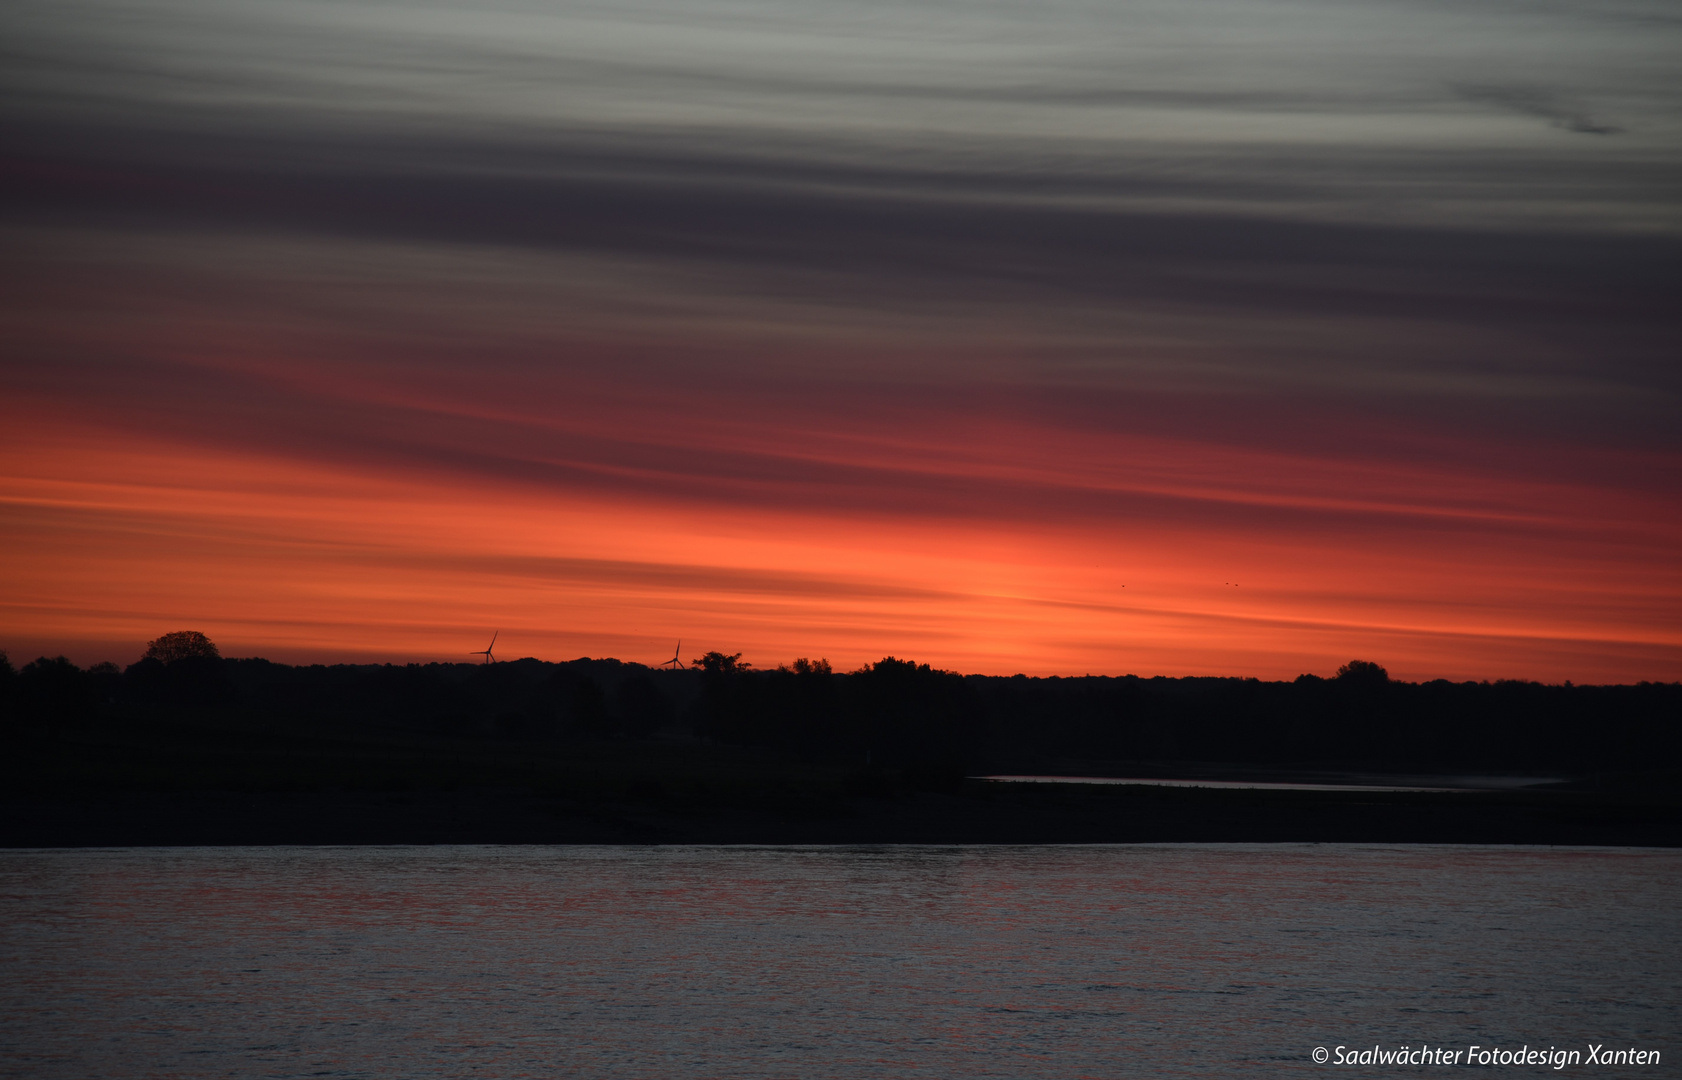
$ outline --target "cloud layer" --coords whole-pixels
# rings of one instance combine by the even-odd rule
[[[1297,673],[1369,653],[1405,676],[1620,679],[1682,676],[1682,483],[1674,283],[1682,266],[1682,92],[1667,73],[1682,27],[1661,4],[1468,11],[1421,3],[805,7],[784,3],[454,8],[421,4],[17,5],[0,17],[0,272],[5,279],[4,414],[8,649],[121,650],[181,621],[246,650],[293,657],[446,655],[481,624],[537,655],[658,654],[678,637],[770,662],[808,653],[850,664],[894,651],[969,670]]]

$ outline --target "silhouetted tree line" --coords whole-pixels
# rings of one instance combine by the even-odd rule
[[[526,738],[638,739],[674,726],[697,695],[698,674],[686,671],[664,672],[613,660],[583,659],[557,665],[530,659],[492,664],[285,665],[262,659],[224,659],[204,635],[172,634],[153,642],[144,658],[123,670],[108,662],[83,670],[64,657],[37,659],[17,671],[0,652],[0,717],[8,729],[29,736],[96,722],[230,715],[270,721],[334,725],[376,725],[444,735]]]
[[[1507,771],[1563,774],[1675,768],[1682,745],[1682,684],[1556,686],[1516,681],[1396,683],[1376,664],[1354,661],[1329,680],[1306,674],[1289,683],[1230,678],[964,676],[891,657],[846,674],[805,658],[775,670],[754,670],[737,654],[709,653],[688,670],[662,670],[611,660],[469,664],[292,666],[259,659],[222,659],[210,643],[176,640],[123,670],[106,663],[83,670],[64,658],[40,658],[17,670],[0,653],[0,716],[12,737],[37,738],[78,725],[201,715],[335,726],[372,725],[447,736],[520,740],[696,738],[777,749],[822,760],[940,774],[1078,767],[1080,763],[1207,762],[1421,771]]]

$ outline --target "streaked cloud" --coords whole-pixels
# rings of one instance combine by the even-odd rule
[[[1682,25],[1662,3],[1465,6],[1418,2],[975,5],[743,2],[526,5],[67,2],[0,12],[0,253],[6,520],[0,546],[24,586],[8,592],[6,622],[46,649],[146,639],[182,618],[276,656],[431,655],[468,624],[501,625],[548,655],[659,652],[667,637],[854,663],[892,651],[972,670],[1295,673],[1369,651],[1401,675],[1675,678],[1682,669],[1682,464],[1674,281],[1682,265],[1682,90],[1671,73]]]

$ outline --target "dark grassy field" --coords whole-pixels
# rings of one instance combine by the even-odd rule
[[[1669,775],[1602,776],[1544,789],[1457,792],[1313,791],[994,783],[916,768],[844,766],[778,750],[667,735],[640,739],[551,739],[474,733],[450,735],[209,710],[185,710],[33,730],[14,740],[4,768],[5,795],[0,800],[0,846],[230,844],[543,843],[842,843],[1405,842],[1646,845],[1682,845],[1682,795]],[[1159,764],[1084,761],[1057,771],[1141,775],[1176,771]],[[1180,764],[1181,775],[1209,775],[1213,768]],[[1299,774],[1248,770],[1255,779]]]

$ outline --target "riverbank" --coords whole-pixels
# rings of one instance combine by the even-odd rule
[[[944,791],[914,790],[859,796],[740,791],[728,798],[667,796],[601,798],[497,788],[412,791],[114,791],[39,795],[0,801],[0,847],[198,845],[526,843],[800,844],[1043,844],[1052,843],[1275,842],[1682,846],[1682,801],[1670,793],[1545,791],[1452,793],[1313,791],[989,783],[971,780]]]
[[[581,740],[433,734],[325,719],[184,712],[23,732],[0,763],[0,847],[54,847],[254,844],[617,843],[725,844],[1329,842],[1682,846],[1682,779],[1673,773],[1599,774],[1542,786],[1503,786],[1547,777],[1477,777],[1168,761],[1025,758],[983,762],[974,772],[1134,778],[1132,783],[994,782],[945,770],[852,762],[693,738]]]

